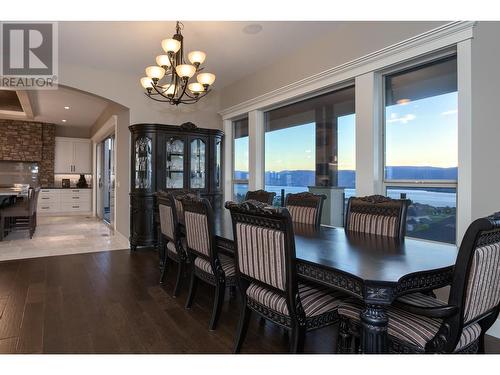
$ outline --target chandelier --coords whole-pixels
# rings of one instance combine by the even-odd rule
[[[203,51],[193,51],[188,53],[187,57],[191,64],[187,64],[184,58],[182,29],[184,25],[177,20],[176,27],[176,32],[171,39],[165,39],[160,42],[165,53],[156,57],[156,65],[148,66],[145,70],[147,76],[140,79],[141,84],[145,90],[145,95],[156,101],[167,102],[174,105],[195,103],[210,92],[210,88],[216,78],[214,74],[205,72],[201,72],[204,68],[200,66],[205,61],[206,55]],[[196,74],[196,82],[188,82]]]

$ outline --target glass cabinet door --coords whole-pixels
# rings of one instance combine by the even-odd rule
[[[190,187],[194,189],[202,189],[206,187],[206,172],[205,168],[206,164],[206,143],[203,139],[196,138],[191,141],[190,148]]]
[[[216,138],[215,143],[215,186],[217,189],[221,189],[222,185],[221,174],[222,173],[221,168],[221,163],[222,141],[220,138]]]
[[[135,143],[135,189],[151,189],[152,165],[152,143],[151,138],[144,136],[137,139]]]
[[[169,138],[166,143],[166,189],[182,189],[184,186],[184,141],[180,139],[173,138]]]

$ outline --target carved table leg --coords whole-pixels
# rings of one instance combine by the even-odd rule
[[[360,314],[362,330],[361,340],[362,350],[365,353],[387,353],[387,333],[388,319],[385,308],[384,306],[371,304],[367,304],[365,309]]]

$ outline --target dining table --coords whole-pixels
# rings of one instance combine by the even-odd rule
[[[339,228],[295,223],[293,226],[295,239],[297,272],[299,277],[343,292],[364,302],[364,310],[360,313],[361,329],[361,349],[363,353],[384,353],[388,351],[388,307],[399,297],[408,293],[430,291],[451,284],[454,266],[458,252],[455,245],[408,238],[400,239],[384,236],[349,232]],[[214,211],[215,229],[215,237],[218,249],[229,254],[236,252],[230,213],[226,208]]]

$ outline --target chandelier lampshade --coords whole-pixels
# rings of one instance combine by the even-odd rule
[[[197,80],[200,84],[205,85],[212,85],[215,80],[216,76],[214,74],[210,73],[202,73],[197,76]]]
[[[158,66],[150,66],[145,69],[146,75],[154,80],[160,80],[164,77],[165,73],[165,70],[162,68]]]
[[[164,39],[161,43],[163,50],[168,53],[176,53],[180,50],[181,46],[181,42],[179,40],[173,39]]]
[[[145,70],[147,76],[140,79],[141,86],[145,89],[145,95],[156,101],[167,102],[174,105],[195,103],[211,91],[211,87],[215,81],[216,76],[213,73],[203,72],[204,68],[200,66],[206,61],[206,53],[195,49],[187,54],[187,62],[184,57],[184,45],[183,38],[181,31],[183,27],[182,23],[176,22],[176,32],[173,37],[162,40],[160,44],[165,54],[159,54],[156,58],[156,65],[148,66]],[[189,82],[194,76],[196,76],[196,82]]]
[[[152,81],[150,77],[144,77],[139,81],[141,81],[141,85],[146,89],[150,88],[150,90],[153,86],[153,85]]]
[[[204,52],[200,51],[193,51],[188,54],[188,58],[191,63],[195,65],[197,64],[200,65],[204,62],[206,58],[206,54]]]
[[[170,60],[168,55],[160,55],[156,57],[156,62],[158,66],[160,66],[165,69],[171,65]]]

